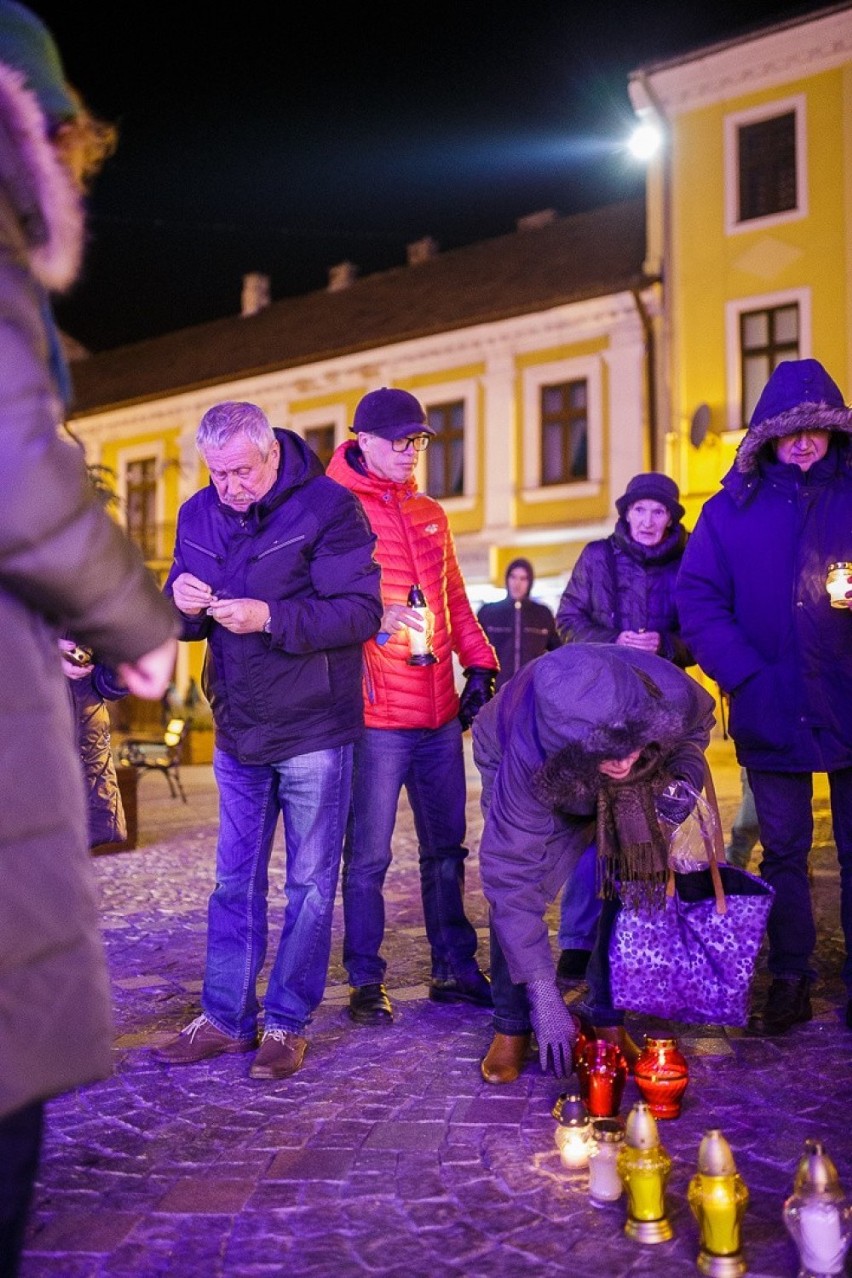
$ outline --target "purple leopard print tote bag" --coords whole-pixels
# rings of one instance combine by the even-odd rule
[[[705,829],[709,866],[683,874],[670,872],[664,908],[624,905],[615,921],[610,947],[611,989],[614,1007],[688,1023],[746,1026],[751,985],[774,894],[770,885],[744,870],[718,862],[717,848],[721,846],[721,827],[709,768],[704,789],[716,817],[713,833]]]

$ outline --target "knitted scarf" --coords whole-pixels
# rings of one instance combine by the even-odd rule
[[[601,774],[597,802],[597,874],[599,895],[605,898],[620,896],[626,905],[660,908],[664,905],[668,866],[668,844],[659,823],[655,805],[655,796],[667,780],[661,770],[659,756],[656,752],[650,757],[644,753],[624,781],[617,781]]]

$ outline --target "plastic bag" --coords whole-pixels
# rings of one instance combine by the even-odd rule
[[[705,868],[708,864],[708,847],[713,842],[717,820],[716,814],[704,795],[682,780],[676,780],[669,784],[658,797],[656,806],[660,825],[667,837],[669,846],[668,860],[670,868],[679,874]]]

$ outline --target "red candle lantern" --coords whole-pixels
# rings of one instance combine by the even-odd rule
[[[586,1044],[577,1068],[578,1079],[582,1098],[591,1117],[614,1117],[618,1114],[627,1076],[627,1062],[622,1052],[616,1045],[601,1039],[595,1039]]]
[[[635,1065],[634,1076],[639,1091],[655,1118],[669,1119],[678,1117],[681,1111],[682,1099],[689,1080],[688,1065],[674,1038],[661,1038],[647,1037],[644,1049]]]

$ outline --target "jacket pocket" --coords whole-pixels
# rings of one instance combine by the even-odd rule
[[[778,686],[778,673],[776,667],[770,666],[754,674],[731,695],[730,708],[730,734],[738,746],[751,749],[777,750],[790,743],[792,724],[790,716],[794,711],[789,702],[789,691],[785,697],[784,690]]]
[[[306,535],[302,534],[280,542],[277,542],[250,558],[249,563],[256,563],[264,559],[273,554],[306,540]]]
[[[211,549],[189,538],[184,537],[183,544],[214,560],[217,563],[223,563],[223,556]]]

